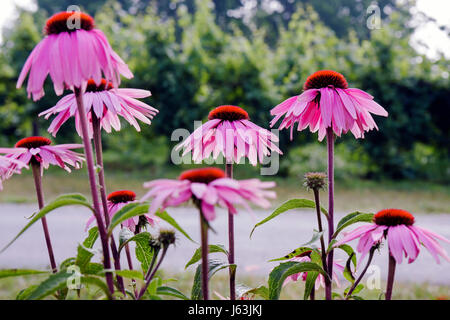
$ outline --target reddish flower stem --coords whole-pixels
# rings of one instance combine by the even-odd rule
[[[229,209],[228,214],[228,227],[229,249],[229,253],[228,258],[230,266],[231,265],[235,264],[235,256],[234,233],[234,215]],[[230,296],[230,300],[236,300],[235,278],[236,276],[236,268],[229,268],[229,276]],[[233,179],[233,163],[226,163],[226,177]]]
[[[396,266],[396,262],[394,258],[389,251],[389,262],[388,275],[386,292],[385,297],[386,300],[391,300],[392,296],[394,282]]]
[[[129,246],[127,243],[125,246],[126,255],[129,269],[132,270],[133,270],[133,266],[132,259],[130,251]]]
[[[314,189],[313,191],[315,200],[316,213],[318,222],[318,226],[319,232],[322,232],[323,230],[321,215],[319,191],[318,189]],[[327,272],[327,266],[326,253],[326,249],[323,235],[321,235],[320,239],[321,247],[321,251],[322,263],[324,271]],[[325,283],[330,282],[330,280],[325,277]]]
[[[102,150],[101,126],[100,121],[93,111],[92,113],[93,138],[96,157],[96,163],[98,167],[98,176],[100,188],[100,193],[104,216],[106,228],[109,226],[110,222],[108,211],[108,205],[107,201],[106,188]],[[110,245],[112,254],[114,259],[114,264],[115,270],[121,270],[120,258],[113,235],[111,233],[111,241]],[[125,295],[125,288],[124,283],[122,277],[117,275],[116,277],[120,291]]]
[[[208,226],[207,222],[204,217],[200,206],[199,205],[200,217],[201,239],[201,245],[202,267],[202,292],[204,300],[209,300],[208,279],[209,268],[208,267]]]
[[[351,296],[351,295],[362,279],[371,263],[372,259],[373,259],[374,253],[377,247],[378,246],[374,246],[370,249],[369,256],[367,263],[365,267],[358,278],[354,283],[348,292],[345,298],[345,300],[348,300]]]
[[[333,129],[329,127],[326,134],[327,138],[328,164],[328,196],[329,200],[328,217],[328,245],[332,240],[334,232],[334,136]],[[332,287],[333,265],[333,258],[334,252],[332,248],[328,254],[328,274],[330,278],[328,283],[326,283],[325,294],[326,300],[332,300]]]
[[[41,210],[45,205],[44,200],[42,184],[41,169],[41,165],[36,161],[32,157],[31,164],[37,197],[39,209]],[[52,245],[48,228],[47,221],[45,215],[41,219],[47,248],[49,257],[50,263],[53,273],[57,273],[57,267],[54,256]]]
[[[88,124],[81,89],[76,87],[74,88],[74,92],[76,99],[82,133],[82,139],[83,141],[90,187],[94,210],[94,214],[97,224],[102,245],[103,254],[104,256],[103,263],[105,270],[109,270],[111,267],[110,256],[106,228],[102,218],[96,183],[94,164],[92,147],[88,133]],[[105,275],[108,287],[111,294],[114,292],[113,276],[111,272],[106,272]]]

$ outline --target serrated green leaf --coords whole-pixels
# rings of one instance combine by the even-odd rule
[[[156,292],[158,295],[162,295],[171,296],[178,298],[182,300],[190,300],[188,297],[178,290],[174,288],[166,286],[161,286],[157,288]]]
[[[3,278],[12,277],[30,275],[34,275],[39,274],[50,273],[47,271],[36,270],[30,269],[3,269],[5,270],[0,270],[0,279]]]
[[[144,277],[142,273],[136,270],[116,270],[115,272],[116,274],[125,278],[132,279],[137,279],[144,280]]]
[[[322,274],[328,278],[328,276],[324,270],[317,264],[312,262],[296,262],[292,261],[292,262],[281,263],[281,264],[273,269],[270,274],[268,283],[269,285],[269,300],[278,300],[281,292],[282,286],[286,278],[291,275],[301,272],[308,272],[313,271],[318,272]]]
[[[373,214],[371,213],[365,213],[357,211],[347,215],[340,220],[337,226],[336,230],[333,235],[332,238],[336,238],[336,237],[342,230],[351,225],[360,222],[372,222],[373,218]]]
[[[84,274],[84,270],[86,266],[90,261],[94,254],[91,249],[95,243],[96,239],[97,239],[99,234],[98,229],[98,227],[94,227],[90,229],[89,229],[87,237],[85,239],[81,245],[78,245],[77,250],[77,256],[75,262],[76,265],[80,267],[80,269]]]
[[[65,271],[61,271],[51,275],[37,286],[34,291],[30,293],[26,300],[37,300],[42,299],[52,294],[57,291],[62,289],[66,287],[66,283],[68,279],[72,274]]]
[[[215,253],[220,252],[224,253],[227,257],[228,259],[228,252],[224,246],[220,245],[209,245],[208,248],[209,248],[208,252],[211,253]],[[192,257],[188,262],[185,267],[185,269],[192,265],[201,260],[201,247],[197,249]]]
[[[86,264],[82,272],[83,274],[94,275],[104,274],[104,266],[102,265],[104,264],[88,262],[90,263]]]
[[[157,211],[155,215],[157,216],[168,223],[181,233],[188,239],[193,242],[196,243],[181,226],[177,223],[175,219],[169,215],[166,211]]]
[[[153,256],[154,252],[152,248],[150,247],[149,242],[151,238],[151,234],[147,232],[143,232],[138,234],[132,238],[133,240],[136,244],[135,251],[136,257],[141,264],[141,268],[142,268],[144,274],[146,273],[151,263]]]
[[[73,205],[81,205],[93,210],[93,209],[87,201],[85,197],[79,194],[70,194],[66,195],[62,195],[42,208],[30,221],[6,246],[0,251],[1,254],[3,252],[13,243],[28,229],[36,222],[48,214],[56,209],[64,206]]]
[[[202,264],[199,264],[197,268],[194,276],[194,280],[191,292],[191,300],[202,300],[203,296],[201,288],[202,276]],[[210,278],[219,271],[226,268],[236,268],[236,265],[231,265],[225,262],[218,260],[212,259],[208,261],[208,279],[212,279]]]
[[[266,218],[256,224],[255,225],[252,230],[250,234],[250,238],[257,227],[273,219],[279,215],[287,211],[292,209],[307,208],[315,208],[315,202],[307,199],[291,199],[282,204],[282,205],[273,211],[273,213]],[[326,216],[328,217],[328,212],[323,208],[321,208],[321,212]]]
[[[127,204],[115,213],[111,220],[107,231],[109,237],[114,229],[114,228],[123,222],[133,217],[142,215],[148,213],[149,208],[149,204],[145,203],[133,202]]]

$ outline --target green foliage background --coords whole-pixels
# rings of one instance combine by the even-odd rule
[[[210,109],[222,104],[234,104],[245,108],[254,122],[267,128],[270,120],[270,109],[286,98],[300,93],[304,81],[309,74],[320,69],[333,69],[344,74],[350,85],[367,91],[389,111],[389,118],[375,118],[380,130],[368,133],[365,140],[356,140],[349,134],[338,140],[337,153],[343,177],[428,179],[443,182],[450,182],[450,113],[449,60],[443,57],[433,61],[415,51],[410,44],[412,32],[410,11],[415,1],[404,1],[401,5],[392,0],[378,1],[382,15],[382,29],[371,30],[366,27],[366,10],[371,1],[364,0],[314,1],[299,1],[281,0],[283,10],[272,12],[264,8],[264,1],[258,1],[257,6],[243,14],[239,14],[240,0],[130,1],[81,1],[76,4],[95,17],[97,26],[105,32],[112,46],[129,65],[135,77],[122,83],[123,87],[149,89],[153,95],[144,101],[160,110],[150,127],[143,125],[140,133],[125,125],[121,132],[105,136],[105,161],[110,168],[139,170],[144,167],[170,166],[170,150],[177,143],[169,141],[172,131],[179,127],[192,131],[194,120],[205,120]],[[74,1],[37,0],[38,10],[33,13],[22,9],[19,19],[4,29],[0,55],[0,146],[10,146],[18,139],[38,130],[43,134],[50,122],[36,117],[38,113],[52,106],[58,101],[48,80],[44,98],[36,103],[26,97],[25,89],[15,90],[15,83],[25,59],[42,36],[42,28],[49,15],[66,9]],[[296,135],[291,143],[288,132],[282,132],[280,146],[286,155],[281,158],[281,175],[298,175],[315,168],[322,169],[318,163],[325,143],[317,144],[317,136],[305,131]],[[57,135],[56,142],[80,141],[73,129],[73,121],[69,121]]]

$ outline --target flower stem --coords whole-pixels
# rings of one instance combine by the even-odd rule
[[[202,267],[202,292],[204,300],[209,300],[208,283],[208,246],[208,225],[203,215],[203,213],[199,205],[200,215],[201,238],[201,245]]]
[[[228,260],[230,265],[235,265],[235,256],[234,233],[234,215],[229,209],[228,214],[228,227],[229,249]],[[229,276],[230,296],[230,300],[236,300],[235,278],[236,276],[236,268],[229,268]],[[229,178],[233,178],[233,163],[226,163],[226,176]]]
[[[100,120],[93,111],[92,114],[93,138],[96,158],[96,162],[98,169],[97,173],[100,187],[100,193],[104,216],[106,228],[109,226],[110,222],[109,211],[107,201],[106,188],[103,159],[102,153],[102,146],[101,127]],[[120,258],[113,235],[111,233],[111,241],[110,245],[112,254],[114,259],[114,264],[115,270],[121,270]],[[125,288],[124,283],[122,277],[117,275],[116,277],[119,288],[122,293],[125,294]]]
[[[103,263],[105,270],[109,270],[111,267],[106,228],[101,215],[100,205],[97,191],[92,147],[88,132],[88,126],[86,112],[84,106],[82,93],[80,88],[76,87],[74,89],[77,105],[77,109],[81,126],[83,143],[85,152],[89,181],[94,210],[94,214],[97,223],[102,246],[103,254],[104,256]],[[106,272],[105,275],[107,284],[111,295],[114,291],[113,276],[111,272]]]
[[[393,287],[394,283],[395,272],[396,268],[396,262],[394,258],[389,251],[389,262],[388,275],[386,292],[385,297],[386,300],[391,300],[392,296]]]
[[[154,258],[150,267],[145,278],[146,282],[144,286],[141,290],[137,298],[139,300],[145,293],[150,283],[160,266],[165,256],[169,246],[164,246],[162,250],[163,250],[159,261],[155,268],[151,271],[154,263],[155,259]],[[155,256],[158,254],[156,253],[153,255]],[[151,272],[151,274],[150,275],[150,270]]]
[[[377,247],[378,246],[373,246],[370,250],[368,259],[367,263],[365,267],[358,278],[354,283],[348,292],[345,298],[345,300],[348,300],[355,289],[362,279],[371,263],[372,259],[373,259],[374,253]]]
[[[329,199],[328,218],[328,245],[332,241],[332,237],[334,233],[334,135],[332,127],[329,127],[326,134],[327,138],[328,164],[328,195]],[[328,285],[326,285],[325,292],[326,300],[332,300],[332,287],[333,265],[333,257],[334,253],[332,249],[328,254],[328,267],[327,267],[330,280]]]
[[[322,232],[323,230],[321,215],[319,191],[318,189],[314,189],[313,191],[314,195],[316,211],[319,232]],[[326,249],[323,234],[320,236],[321,250],[322,264],[325,272],[327,272],[327,270]],[[325,283],[330,282],[330,281],[326,276],[325,279]]]
[[[39,209],[42,209],[44,206],[44,200],[42,184],[41,169],[41,165],[36,161],[32,157],[31,164],[37,197]],[[57,266],[55,260],[51,241],[46,218],[44,215],[41,219],[47,248],[49,257],[50,263],[53,273],[57,273]]]
[[[132,270],[133,270],[133,266],[132,259],[130,251],[129,246],[127,243],[125,246],[126,255],[129,269]]]

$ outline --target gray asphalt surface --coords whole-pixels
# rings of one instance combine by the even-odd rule
[[[236,260],[238,264],[238,273],[247,275],[256,274],[266,276],[277,263],[269,263],[268,260],[282,256],[311,239],[312,228],[316,228],[316,220],[313,211],[296,211],[292,210],[257,228],[252,238],[248,237],[254,224],[268,215],[269,211],[255,211],[255,219],[248,213],[244,211],[235,217],[236,251]],[[76,207],[65,207],[47,216],[56,258],[58,263],[75,254],[77,245],[83,240],[85,223],[89,216],[88,209]],[[48,259],[40,221],[27,231],[10,247],[0,255],[0,268],[48,268]],[[418,258],[413,264],[403,263],[397,266],[396,280],[404,282],[429,283],[450,285],[450,263],[444,260],[438,265],[423,246]],[[27,222],[27,218],[37,209],[33,204],[0,204],[0,247],[6,245]],[[170,272],[183,272],[185,264],[190,258],[198,245],[189,241],[179,233],[176,247],[170,249],[162,267]],[[170,208],[168,211],[191,236],[199,243],[198,213],[192,208]],[[416,215],[416,223],[450,239],[450,214],[445,214]],[[211,224],[218,234],[210,233],[210,244],[227,244],[227,216],[225,210],[218,210],[217,219]],[[387,260],[387,250],[386,245],[380,252],[375,254],[373,264],[380,267],[382,281],[386,280]],[[450,255],[450,244],[440,242],[441,243]],[[345,255],[338,252],[337,258],[345,259]],[[336,221],[344,215],[337,214]],[[126,266],[125,256],[121,266]],[[97,241],[96,248],[101,247]],[[218,258],[223,258],[216,254]]]

